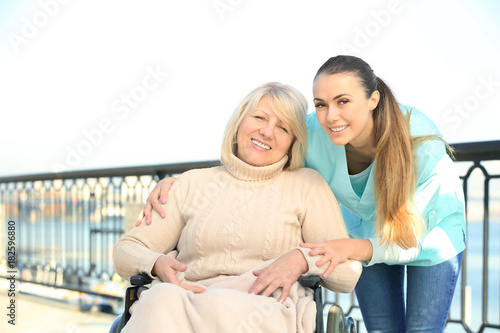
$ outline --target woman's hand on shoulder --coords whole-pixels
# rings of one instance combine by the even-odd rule
[[[201,293],[206,292],[204,288],[197,286],[189,285],[181,282],[177,275],[178,272],[184,272],[188,267],[174,258],[166,255],[161,255],[156,261],[151,272],[153,276],[158,276],[162,282],[172,283],[181,287],[187,290],[193,291],[195,293]]]
[[[286,299],[293,285],[303,273],[307,272],[308,268],[307,263],[302,253],[298,249],[288,252],[277,259],[267,267],[253,272],[258,277],[249,290],[249,293],[254,294],[260,294],[268,297],[277,289],[281,287],[282,289],[282,293],[279,299],[281,303]]]
[[[177,178],[169,177],[163,179],[159,182],[156,185],[149,195],[145,206],[139,215],[137,221],[135,225],[140,226],[144,217],[147,225],[151,224],[152,218],[151,220],[152,209],[156,210],[164,219],[165,213],[161,205],[166,203],[168,198],[168,193],[171,187]]]

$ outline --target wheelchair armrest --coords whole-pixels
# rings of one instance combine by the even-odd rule
[[[130,308],[135,301],[139,299],[140,293],[144,290],[149,289],[143,286],[152,282],[152,278],[148,275],[144,273],[141,274],[135,275],[129,277],[131,287],[127,288],[125,295],[124,314],[125,324],[130,318]]]
[[[323,332],[324,323],[323,320],[323,303],[322,290],[320,284],[322,279],[318,276],[303,276],[299,277],[298,282],[303,286],[312,289],[314,294],[313,296],[316,306],[317,313],[316,318],[316,324],[317,332]]]
[[[298,280],[301,285],[308,288],[315,289],[319,287],[320,286],[321,278],[318,276],[300,276]]]
[[[129,277],[131,285],[136,286],[143,286],[152,282],[152,278],[148,275],[144,273],[136,275],[134,275]]]

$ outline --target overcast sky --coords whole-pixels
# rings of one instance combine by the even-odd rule
[[[0,1],[0,107],[2,118],[0,134],[0,176],[61,171],[159,164],[219,158],[222,133],[229,116],[242,98],[256,86],[269,81],[277,81],[295,86],[308,98],[312,112],[312,79],[318,67],[330,57],[340,54],[352,54],[365,59],[379,76],[389,83],[401,103],[415,107],[431,117],[449,142],[499,140],[500,107],[500,22],[500,3],[494,0],[400,1],[337,1],[243,0],[143,1],[117,0],[97,1],[42,0],[38,1]]]

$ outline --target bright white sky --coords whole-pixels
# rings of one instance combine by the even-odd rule
[[[500,3],[494,0],[469,1],[463,0],[432,1],[390,0],[379,1],[217,0],[170,1],[156,0],[135,1],[125,0],[51,0],[29,1],[2,1],[0,8],[0,105],[2,125],[0,132],[0,176],[50,172],[60,169],[77,170],[159,164],[219,158],[222,133],[229,116],[242,98],[256,86],[269,81],[278,81],[295,86],[308,97],[312,111],[312,79],[318,67],[331,56],[348,53],[362,57],[371,65],[376,74],[387,81],[402,103],[418,108],[433,119],[450,142],[499,140],[500,107],[500,22]]]

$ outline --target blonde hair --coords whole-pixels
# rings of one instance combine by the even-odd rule
[[[246,116],[254,111],[262,97],[267,96],[274,112],[290,129],[294,136],[294,140],[288,154],[288,160],[283,170],[293,171],[304,166],[304,161],[307,148],[307,127],[305,118],[307,113],[307,100],[296,88],[276,82],[271,82],[259,86],[246,96],[233,113],[226,126],[222,144],[221,155],[221,160],[223,164],[227,164],[231,155],[236,155],[237,149],[237,134],[241,123]]]
[[[403,114],[390,88],[379,78],[375,75],[369,65],[359,58],[352,56],[339,56],[331,58],[321,66],[316,75],[315,79],[321,74],[331,75],[341,73],[350,73],[357,77],[368,99],[377,90],[380,94],[380,99],[377,107],[373,110],[374,130],[373,137],[376,148],[375,161],[376,165],[374,179],[375,186],[376,224],[377,237],[381,237],[381,244],[395,244],[405,249],[416,247],[421,236],[425,231],[425,223],[415,204],[415,200],[417,177],[417,166],[416,147],[426,141],[436,139],[443,141],[439,136],[432,135],[428,136],[412,137],[410,131],[409,124],[411,113]]]

